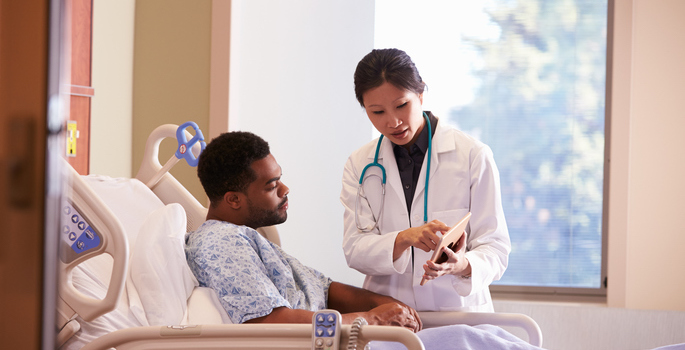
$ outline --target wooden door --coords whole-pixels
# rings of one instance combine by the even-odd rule
[[[59,237],[46,234],[48,226],[57,231],[58,223],[47,224],[46,195],[46,168],[48,149],[48,140],[59,136],[60,125],[56,125],[52,133],[47,133],[48,96],[59,91],[59,83],[52,84],[51,73],[49,68],[54,61],[50,52],[51,48],[59,47],[50,42],[50,11],[61,1],[29,0],[0,0],[0,135],[0,208],[3,228],[0,233],[0,347],[4,349],[54,349],[55,329],[54,297],[56,286],[54,282],[55,262],[47,258],[56,246],[46,245],[46,237]]]
[[[94,94],[91,81],[92,43],[92,0],[71,0],[71,8],[70,12],[71,22],[71,60],[70,113],[66,127],[66,156],[68,161],[78,173],[84,175],[89,174],[90,119],[90,113],[91,99]]]

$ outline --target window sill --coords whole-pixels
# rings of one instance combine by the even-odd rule
[[[607,300],[606,295],[578,294],[568,293],[547,293],[525,292],[499,291],[495,291],[491,290],[493,301],[498,302],[496,301],[535,303],[543,303],[561,305],[591,306],[592,305],[603,307],[607,307]]]

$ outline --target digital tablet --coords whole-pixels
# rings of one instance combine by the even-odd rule
[[[469,212],[456,224],[442,236],[434,251],[432,256],[430,260],[437,264],[440,264],[447,261],[447,255],[441,252],[443,246],[453,250],[453,252],[456,247],[457,243],[464,233],[466,227],[472,214]],[[421,286],[427,281],[423,278],[420,284]]]

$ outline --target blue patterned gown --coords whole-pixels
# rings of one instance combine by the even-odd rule
[[[256,231],[248,227],[215,220],[208,220],[186,237],[186,255],[189,266],[198,280],[200,285],[212,288],[217,294],[222,305],[234,323],[242,323],[248,320],[268,315],[275,308],[284,306],[289,308],[315,311],[326,308],[328,289],[332,281],[321,273],[304,265],[284,252],[281,248],[267,240]]]

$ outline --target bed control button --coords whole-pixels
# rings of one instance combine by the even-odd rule
[[[71,218],[71,220],[73,223],[77,223],[79,220],[79,219],[78,215],[74,214]]]
[[[77,237],[75,232],[71,232],[70,234],[69,232],[69,240],[73,241],[76,240]]]
[[[315,313],[313,319],[312,346],[312,350],[339,350],[340,334],[339,328],[342,320],[340,313],[334,310],[320,310]]]
[[[85,232],[86,237],[91,240],[95,238],[95,234],[93,230],[90,228],[88,228]]]

